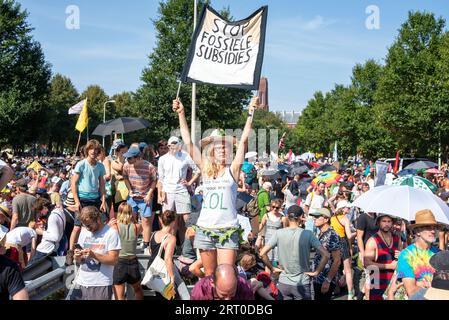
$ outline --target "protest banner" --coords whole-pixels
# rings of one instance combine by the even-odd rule
[[[254,90],[258,90],[263,59],[268,6],[263,6],[246,19],[234,22],[229,22],[208,5],[203,8],[199,21],[195,30],[187,59],[181,77],[182,82],[206,83]]]

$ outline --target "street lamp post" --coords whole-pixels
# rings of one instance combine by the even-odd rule
[[[103,123],[107,122],[106,121],[106,104],[110,103],[114,103],[117,101],[113,100],[109,100],[104,103],[103,118]],[[103,135],[102,143],[104,149],[105,146],[105,137]]]

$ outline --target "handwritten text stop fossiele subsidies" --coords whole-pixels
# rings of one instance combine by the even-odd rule
[[[200,44],[196,53],[197,56],[216,63],[232,65],[233,64],[237,65],[247,63],[251,57],[253,35],[247,34],[248,30],[249,22],[241,25],[235,25],[227,24],[219,19],[214,19],[214,25],[212,29],[212,33],[204,31],[199,35]]]

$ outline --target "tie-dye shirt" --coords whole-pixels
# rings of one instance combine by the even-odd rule
[[[413,278],[417,281],[425,280],[432,281],[435,270],[430,264],[430,258],[439,250],[433,246],[429,249],[418,249],[414,243],[402,251],[399,256],[397,269],[398,273],[398,279],[407,278]]]

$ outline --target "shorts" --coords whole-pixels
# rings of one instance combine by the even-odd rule
[[[221,243],[220,244],[219,237],[220,236],[227,232],[225,230],[211,229],[210,231],[214,232],[217,236],[212,237],[205,234],[205,230],[199,227],[196,227],[195,230],[196,231],[194,241],[194,248],[202,250],[225,249],[231,249],[236,250],[239,248],[241,237],[238,231],[234,232],[230,237]]]
[[[186,190],[185,192],[175,193],[166,193],[166,197],[164,202],[163,205],[163,211],[169,210],[174,211],[178,214],[187,214],[191,213],[191,199],[190,195]]]
[[[136,199],[129,197],[127,201],[127,202],[132,208],[134,213],[139,213],[141,217],[146,218],[148,218],[152,216],[152,206],[147,204],[143,199]]]
[[[80,204],[81,208],[83,208],[89,206],[93,206],[100,210],[101,203],[100,199],[89,200],[91,199],[80,199]],[[82,224],[80,220],[80,212],[75,213],[74,222],[74,226],[80,227]],[[105,212],[101,212],[101,220],[104,224],[105,223],[109,220],[109,215]]]
[[[119,285],[127,283],[132,285],[135,284],[141,280],[141,275],[139,265],[137,258],[129,259],[119,258],[117,265],[114,267],[113,278],[113,285]]]
[[[71,300],[110,300],[112,299],[113,289],[112,291],[112,286],[104,286],[88,287],[80,286],[79,289],[74,289],[72,297],[71,295]]]
[[[345,237],[341,238],[340,236],[340,241],[342,245],[341,252],[341,260],[343,261],[347,259],[351,258],[349,247],[349,242],[347,238]]]
[[[309,285],[290,285],[278,282],[277,286],[279,293],[278,300],[312,300],[312,295],[310,283]]]

